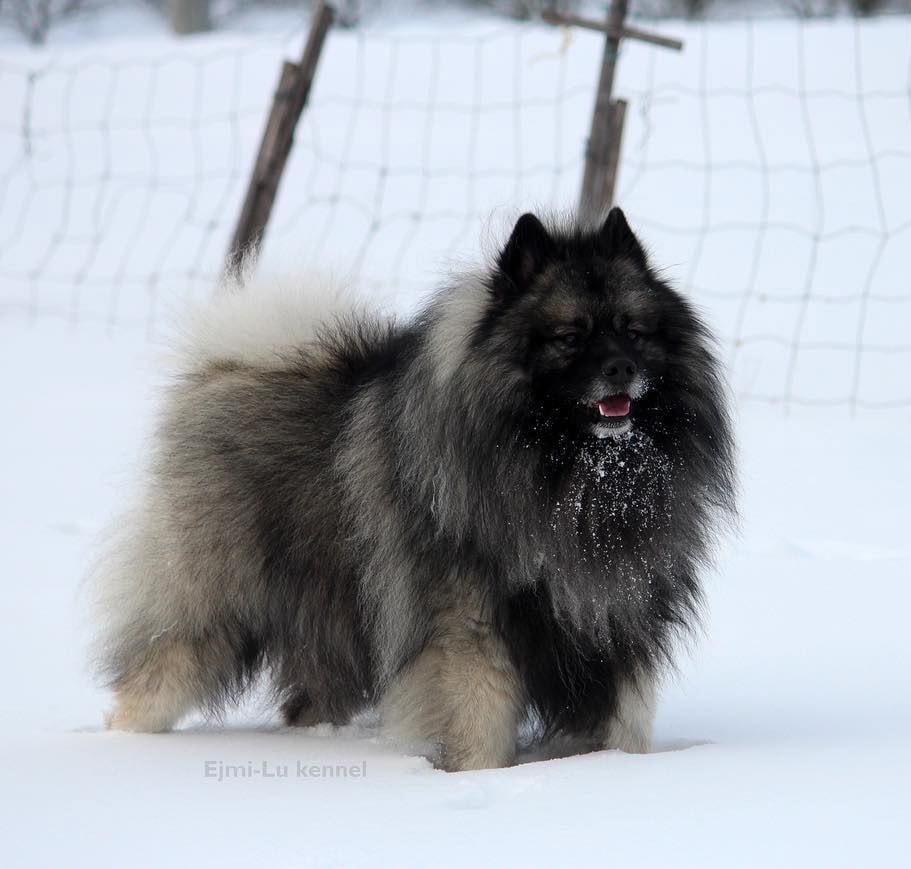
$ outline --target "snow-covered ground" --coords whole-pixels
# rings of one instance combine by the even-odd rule
[[[384,745],[367,729],[333,733],[283,730],[256,704],[230,717],[226,730],[202,725],[162,737],[102,732],[106,696],[94,688],[85,667],[79,584],[97,532],[128,495],[131,465],[138,455],[155,396],[156,351],[147,345],[46,326],[32,330],[0,325],[0,361],[7,412],[1,434],[5,491],[0,543],[4,567],[4,621],[0,650],[6,665],[0,738],[3,850],[13,865],[297,865],[563,865],[578,861],[618,865],[907,866],[911,714],[908,671],[911,544],[907,536],[911,421],[891,414],[853,419],[797,411],[788,418],[755,406],[740,412],[744,491],[742,536],[726,548],[710,588],[708,630],[665,690],[658,719],[656,753],[644,757],[607,753],[523,764],[508,770],[450,775]],[[217,780],[217,763],[288,768],[288,777]],[[297,765],[367,765],[363,778],[325,779],[297,776]]]
[[[84,573],[99,531],[127,499],[161,383],[160,346],[108,310],[112,300],[144,325],[152,265],[174,300],[183,294],[192,253],[207,252],[202,271],[216,266],[243,181],[217,172],[247,165],[282,40],[233,34],[193,41],[178,51],[165,37],[119,44],[81,40],[67,52],[21,52],[0,62],[0,373],[6,411],[0,431],[0,543],[5,615],[0,644],[7,675],[0,701],[0,852],[5,865],[492,865],[907,866],[911,718],[908,512],[910,411],[900,408],[847,412],[856,373],[843,348],[830,360],[812,348],[838,340],[888,345],[908,332],[909,104],[896,99],[907,79],[909,21],[870,24],[830,23],[801,33],[774,21],[752,30],[678,28],[695,54],[653,61],[638,49],[624,56],[623,87],[650,105],[632,103],[622,191],[645,236],[681,286],[694,291],[728,342],[781,326],[785,342],[758,341],[731,354],[739,393],[782,391],[791,345],[798,348],[794,395],[843,402],[834,408],[772,407],[743,400],[738,407],[743,476],[743,533],[725,546],[709,584],[707,629],[662,693],[654,753],[642,757],[608,753],[526,762],[507,770],[448,775],[381,742],[368,723],[338,732],[280,730],[270,710],[253,702],[230,714],[222,729],[198,721],[170,736],[125,735],[100,729],[107,701],[85,666]],[[475,200],[459,199],[453,220],[432,221],[401,263],[404,310],[454,242],[465,256],[486,240],[481,212],[572,196],[598,44],[580,35],[565,52],[558,31],[533,30],[483,43],[482,56],[529,64],[522,112],[514,109],[513,77],[498,109],[496,80],[476,103],[499,125],[477,134],[471,183],[446,178],[447,159],[464,152],[457,94],[435,92],[446,137],[417,152],[390,150],[404,160],[429,155],[444,187],[391,192],[389,207],[421,201],[431,210],[460,182]],[[346,61],[384,48],[341,33],[315,98],[326,143],[346,132],[331,121],[347,92]],[[130,94],[97,88],[111,60],[139,72],[150,57],[160,62],[157,89],[142,88],[141,110],[163,121],[130,146]],[[868,399],[907,398],[907,349],[879,352],[858,393]],[[22,69],[81,69],[79,88],[45,76],[32,103],[33,154],[21,153]],[[219,120],[218,58],[238,58],[245,75],[231,125]],[[292,182],[279,202],[279,240],[291,245],[320,213],[297,216]],[[214,65],[212,87],[183,102],[179,72],[204,56]],[[333,249],[359,248],[365,238],[355,210],[334,215]],[[750,82],[729,75],[734,68],[766,77],[756,104],[760,149],[741,92]],[[87,163],[92,122],[115,117],[106,134],[120,150]],[[482,30],[473,24],[449,31],[440,57],[456,61]],[[535,124],[552,122],[557,101],[565,110],[565,140],[537,141]],[[393,239],[367,260],[366,277],[378,276],[404,247]],[[850,101],[855,127],[842,110],[859,72],[840,62],[860,56],[866,102]],[[179,123],[201,100],[210,114],[182,147]],[[357,183],[329,177],[364,200],[375,193],[372,162]],[[416,64],[415,33],[407,28],[395,34],[400,58]],[[347,155],[349,169],[369,158],[370,131]],[[147,263],[170,256],[175,219],[190,242],[173,245],[175,263]],[[194,187],[196,215],[177,194],[182,180]],[[395,88],[427,82],[427,70],[417,66]],[[750,173],[761,157],[772,170],[768,187]],[[535,163],[559,153],[568,161],[539,174]],[[425,129],[413,106],[397,106],[398,115]],[[713,227],[704,245],[680,227]],[[208,236],[202,219],[214,202],[221,209]],[[499,159],[518,160],[521,171],[497,174]],[[312,157],[319,142],[304,132],[301,153]],[[224,136],[240,149],[222,166]],[[226,766],[242,767],[249,775],[217,779]],[[812,117],[800,115],[799,75]],[[753,64],[743,60],[762,46],[773,47]],[[781,301],[760,315],[764,295]],[[154,101],[172,97],[170,116]],[[370,92],[357,103],[369,118]],[[62,202],[81,220],[61,218]]]

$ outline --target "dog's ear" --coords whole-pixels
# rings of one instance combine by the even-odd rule
[[[611,209],[599,234],[599,241],[604,252],[612,256],[623,256],[630,259],[643,268],[647,268],[647,256],[638,239],[630,227],[622,210],[616,206]]]
[[[502,273],[508,277],[517,290],[522,291],[527,288],[532,278],[541,270],[553,253],[555,244],[546,229],[537,217],[530,213],[525,213],[518,220],[509,239],[499,257],[498,266]]]

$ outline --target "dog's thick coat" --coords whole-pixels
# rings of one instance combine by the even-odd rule
[[[109,725],[134,730],[166,730],[193,709],[217,709],[267,667],[289,724],[342,723],[367,706],[379,704],[390,732],[438,746],[440,765],[453,770],[510,763],[521,723],[528,718],[538,730],[590,737],[602,746],[647,751],[657,680],[679,632],[693,622],[699,599],[698,573],[708,558],[717,524],[733,511],[732,441],[722,385],[709,334],[690,305],[658,278],[618,209],[599,227],[545,227],[530,214],[522,217],[495,264],[440,291],[410,324],[351,312],[317,313],[312,287],[271,297],[249,287],[216,303],[187,347],[160,419],[148,487],[136,511],[125,518],[100,568],[104,616],[103,669],[117,696]]]

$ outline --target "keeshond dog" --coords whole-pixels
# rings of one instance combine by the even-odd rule
[[[218,710],[264,672],[289,724],[343,723],[367,708],[378,709],[389,734],[431,747],[441,768],[459,770],[506,766],[515,756],[519,733],[559,734],[605,748],[647,752],[659,678],[672,661],[678,637],[698,621],[701,571],[710,560],[716,535],[734,511],[734,452],[725,390],[711,336],[691,304],[659,278],[619,208],[596,226],[547,224],[525,213],[489,267],[453,280],[408,323],[352,310],[317,313],[312,287],[281,297],[244,289],[214,306],[185,350],[157,427],[148,483],[137,509],[125,518],[100,566],[104,620],[102,666],[116,699],[107,724],[123,730],[164,731],[190,712]]]

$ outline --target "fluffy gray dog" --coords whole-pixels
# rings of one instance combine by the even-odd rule
[[[313,290],[271,296],[249,288],[214,305],[189,345],[160,417],[147,489],[100,565],[104,617],[103,670],[117,698],[108,725],[125,730],[162,731],[193,710],[217,710],[265,669],[289,724],[344,723],[366,707],[379,706],[389,732],[435,746],[439,765],[451,770],[503,766],[512,760],[523,721],[539,734],[562,733],[628,751],[648,750],[657,681],[681,630],[693,624],[699,600],[698,574],[710,555],[715,528],[733,513],[733,448],[725,397],[710,336],[689,303],[658,278],[619,208],[601,226],[546,226],[530,213],[521,217],[495,262],[439,291],[410,323],[350,312],[315,315]]]

